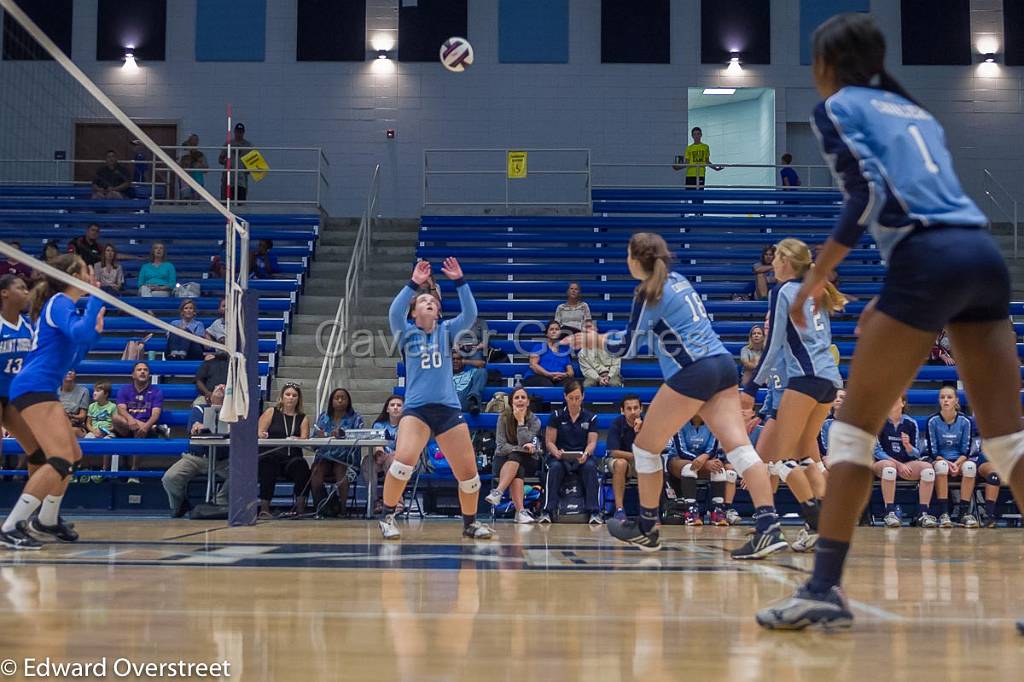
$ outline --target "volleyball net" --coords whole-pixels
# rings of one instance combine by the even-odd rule
[[[248,287],[249,225],[232,211],[230,198],[223,205],[102,90],[53,40],[63,40],[44,11],[25,12],[16,0],[0,0],[3,13],[3,60],[0,65],[0,200],[8,210],[0,214],[0,253],[43,274],[76,287],[147,325],[200,345],[228,353],[229,368],[221,419],[232,423],[248,416],[252,379],[247,373],[242,298]],[[198,336],[46,264],[46,242],[55,236],[68,236],[68,229],[86,232],[90,205],[77,199],[94,197],[97,185],[115,201],[97,200],[94,211],[111,213],[110,219],[96,222],[138,229],[138,236],[145,239],[145,202],[131,200],[155,191],[157,172],[172,174],[160,186],[179,186],[192,192],[192,201],[219,214],[225,220],[224,255],[225,338],[223,344]],[[98,182],[108,149],[129,149],[133,157],[131,172],[124,165],[110,169],[111,173],[130,172],[132,184],[122,192]],[[113,92],[119,88],[113,77],[121,68],[101,65],[94,74]],[[124,77],[129,78],[134,61],[126,58]],[[40,247],[41,258],[29,254]],[[228,159],[232,158],[228,136]],[[21,248],[11,243],[17,238]]]

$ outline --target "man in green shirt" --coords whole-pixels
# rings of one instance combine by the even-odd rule
[[[723,167],[711,165],[710,158],[710,150],[708,145],[702,142],[702,130],[698,127],[694,127],[691,132],[693,143],[687,146],[684,155],[676,158],[676,164],[672,168],[677,171],[685,169],[685,185],[687,189],[704,189],[706,169],[709,164],[715,171],[720,171]]]

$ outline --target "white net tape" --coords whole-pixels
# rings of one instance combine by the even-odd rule
[[[151,315],[95,287],[84,283],[1,241],[0,252],[53,278],[69,283],[109,304],[171,334],[227,352],[229,356],[228,382],[221,417],[223,421],[234,422],[248,414],[249,390],[243,352],[244,342],[241,320],[241,297],[247,287],[248,259],[237,254],[248,254],[249,231],[247,222],[239,218],[184,170],[90,79],[60,49],[13,0],[0,0],[0,5],[77,83],[88,94],[88,98],[97,102],[162,164],[226,220],[225,295],[225,342],[221,344],[191,334]],[[5,96],[16,97],[18,93],[5,93]]]

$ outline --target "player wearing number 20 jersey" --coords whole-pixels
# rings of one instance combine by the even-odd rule
[[[398,341],[404,358],[406,379],[404,408],[406,412],[428,405],[442,405],[461,412],[461,406],[453,382],[452,351],[455,338],[474,324],[477,314],[477,305],[468,284],[461,280],[456,283],[461,307],[461,313],[453,319],[438,321],[431,332],[426,332],[407,319],[410,305],[417,295],[418,287],[411,281],[398,293],[389,310],[389,322],[392,334]]]
[[[0,316],[0,404],[6,407],[12,380],[21,371],[24,360],[33,346],[33,327],[26,317],[20,316],[15,325]]]

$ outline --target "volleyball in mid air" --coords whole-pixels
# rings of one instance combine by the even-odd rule
[[[451,37],[444,42],[440,49],[440,60],[443,66],[450,71],[458,73],[466,70],[473,62],[474,54],[472,46],[467,39],[460,37]]]

